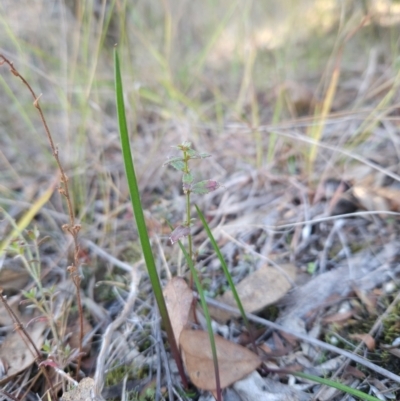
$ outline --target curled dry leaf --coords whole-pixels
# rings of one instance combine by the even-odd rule
[[[193,300],[193,294],[184,279],[179,277],[173,277],[168,283],[163,292],[174,335],[178,344],[180,336],[183,329],[187,324],[190,310]]]
[[[281,266],[282,272],[275,267],[263,266],[258,270],[248,276],[239,283],[236,287],[239,296],[245,311],[251,313],[257,312],[274,303],[283,297],[292,287],[290,280],[293,281],[296,275],[296,267],[291,264],[286,264]],[[224,322],[231,318],[231,313],[216,308],[210,307],[210,313],[215,319]],[[236,302],[231,291],[227,291],[220,297],[216,299],[220,302],[230,306],[237,307]]]
[[[361,334],[351,334],[349,337],[356,340],[363,341],[366,345],[369,351],[373,351],[375,348],[375,340],[370,334],[366,333],[365,334],[359,333]]]
[[[210,343],[209,334],[203,331],[196,331],[186,329],[182,331],[180,338],[180,343],[183,354],[183,359],[190,378],[194,385],[201,389],[208,390],[216,390],[216,385],[214,365]],[[262,362],[258,356],[246,348],[218,336],[214,336],[217,350],[219,371],[221,388],[224,388],[241,379],[257,368]]]

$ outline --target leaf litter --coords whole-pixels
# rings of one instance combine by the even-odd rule
[[[245,311],[251,313],[256,313],[280,300],[292,288],[292,284],[285,275],[274,267],[264,265],[254,272],[250,274],[236,285],[236,289],[243,305]],[[211,316],[219,321],[227,322],[232,317],[231,314],[216,308],[210,308]],[[222,296],[216,298],[218,301],[231,306],[237,306],[231,290],[225,292]],[[296,275],[296,267],[290,264],[283,265],[285,266],[280,266],[290,279],[294,280]]]
[[[0,345],[0,359],[5,368],[0,378],[0,386],[4,386],[9,381],[16,377],[17,375],[33,365],[36,360],[36,354],[29,346],[28,348],[26,341],[22,338],[23,334],[17,330],[9,333]],[[35,322],[29,329],[29,333],[35,345],[40,350],[44,342],[46,327],[47,329],[47,324],[43,322]]]
[[[251,246],[252,251],[220,237],[219,243],[237,285],[263,268],[267,256],[282,266],[291,263],[296,269],[296,287],[283,297],[288,290],[277,289],[278,321],[283,325],[328,341],[334,338],[335,325],[343,323],[345,340],[367,333],[368,327],[356,327],[354,333],[345,332],[352,323],[366,321],[370,313],[364,304],[356,305],[356,288],[368,294],[379,289],[376,315],[383,314],[386,299],[394,296],[384,290],[385,283],[392,283],[398,292],[399,256],[397,245],[399,240],[398,223],[398,179],[397,137],[399,128],[396,114],[382,118],[379,126],[372,127],[365,142],[351,143],[367,116],[364,111],[332,115],[326,125],[314,172],[306,177],[301,162],[305,154],[303,146],[307,140],[304,129],[307,121],[299,120],[261,127],[263,150],[268,148],[272,134],[276,135],[275,159],[267,166],[257,169],[247,161],[255,159],[254,132],[248,125],[229,119],[221,126],[200,124],[190,127],[177,120],[164,121],[161,111],[139,115],[137,124],[143,128],[137,143],[137,155],[146,155],[145,160],[138,157],[144,203],[159,222],[166,216],[174,222],[181,219],[184,201],[177,190],[174,176],[154,165],[149,166],[148,160],[161,159],[170,145],[179,142],[182,136],[190,137],[193,127],[201,139],[201,147],[214,156],[204,169],[225,185],[224,193],[211,193],[198,199],[199,206],[205,211],[213,229],[221,228],[240,242]],[[112,176],[110,188],[119,183],[118,191],[111,191],[110,199],[103,198],[95,191],[96,203],[93,214],[93,226],[87,236],[120,261],[131,260],[137,235],[131,229],[132,219],[130,207],[125,201],[127,192],[119,162],[119,142],[109,131],[106,139],[93,137],[94,147],[102,150],[90,156],[88,163],[99,170],[87,169],[88,179],[96,182],[96,175]],[[154,353],[157,330],[149,329],[159,317],[147,298],[151,289],[144,278],[140,287],[142,293],[125,323],[109,344],[108,366],[119,363],[129,364],[128,350],[140,348],[145,362],[136,363],[138,367],[148,364],[150,375],[160,369],[161,354]],[[88,310],[89,317],[100,325],[101,334],[123,306],[124,291],[115,286],[108,293],[101,288],[94,290],[94,281],[104,276],[104,272],[112,273],[117,283],[124,284],[124,277],[111,260],[94,252],[90,256],[92,282],[88,280],[87,289],[101,313]],[[203,279],[211,296],[224,298],[226,285],[200,226],[194,226],[194,240],[201,248],[199,263],[204,262]],[[392,78],[378,65],[370,77],[371,86],[363,85],[365,99],[353,96],[364,82],[360,81],[364,68],[355,67],[358,75],[347,81],[336,100],[345,99],[348,105],[352,98],[371,108],[380,101],[371,91]],[[325,371],[334,372],[338,365],[332,353],[325,353],[316,347],[306,349],[303,342],[286,355],[272,358],[278,366],[284,367],[293,360],[305,368],[320,368],[319,360],[326,358],[331,364],[322,365]],[[369,381],[352,383],[383,397],[397,391],[394,383],[363,369]],[[62,240],[46,249],[47,257],[57,261],[63,258],[68,244]],[[389,345],[378,334],[374,334],[375,348],[383,354],[382,343],[390,346],[400,334],[392,323],[393,335]],[[297,95],[289,94],[289,115],[303,114],[303,105],[297,102]],[[234,338],[243,328],[238,320],[232,319],[225,327],[230,338]],[[315,394],[319,387],[290,377],[290,388],[308,385],[307,390]],[[43,215],[52,216],[46,228],[53,230],[62,218],[43,209]],[[279,346],[268,332],[259,342],[275,349]],[[299,100],[311,109],[318,100],[301,95]],[[169,248],[166,257],[174,271],[176,250]],[[399,354],[390,360],[389,369],[398,372]],[[329,193],[329,181],[348,185]],[[262,121],[270,122],[270,108],[264,107]],[[365,162],[376,159],[376,154],[383,154],[383,159],[368,167]],[[351,313],[339,312],[346,301],[351,303]],[[241,400],[252,399],[248,386],[241,394]],[[334,150],[344,148],[348,140],[352,150],[346,154]],[[365,357],[376,360],[379,356],[364,348]],[[111,219],[115,225],[112,234],[104,228]],[[50,275],[51,280],[62,275],[56,267]],[[324,188],[320,197],[315,198],[318,182]],[[269,379],[279,385],[281,378],[271,373]],[[333,322],[325,320],[327,316],[342,315]],[[343,104],[336,102],[335,110],[345,111]],[[353,376],[356,368],[355,363],[346,371]],[[160,127],[167,135],[157,138]],[[62,215],[63,211],[56,203],[57,214]],[[29,177],[30,171],[22,172],[21,176]],[[352,351],[358,341],[350,341]],[[108,296],[98,297],[101,289]],[[371,177],[365,180],[365,169]],[[363,174],[356,167],[364,169]]]
[[[184,279],[179,277],[173,277],[166,286],[163,291],[167,308],[170,318],[172,327],[176,341],[179,343],[179,339],[182,331],[189,323],[189,315],[192,305],[194,299],[192,290],[189,287]]]
[[[216,383],[213,360],[209,336],[208,332],[202,331],[185,330],[181,331],[180,339],[180,343],[183,353],[184,362],[190,378],[193,383],[199,388],[206,390],[216,390]],[[217,350],[219,371],[221,384],[221,388],[225,388],[240,379],[247,375],[258,367],[262,362],[259,356],[250,351],[246,348],[218,336],[214,336]]]

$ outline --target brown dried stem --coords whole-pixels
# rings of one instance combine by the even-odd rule
[[[20,401],[20,399],[16,397],[15,397],[6,391],[1,389],[0,390],[0,395],[2,395],[6,398],[10,398],[8,399],[15,401]]]
[[[48,139],[52,152],[54,158],[60,172],[62,186],[58,189],[60,194],[64,196],[67,206],[69,218],[69,223],[62,226],[63,230],[67,232],[72,236],[74,244],[74,258],[72,265],[67,267],[76,288],[80,328],[79,339],[79,351],[77,361],[77,368],[76,377],[79,378],[80,369],[83,352],[83,335],[84,331],[83,326],[83,310],[81,301],[80,290],[81,279],[78,271],[79,263],[79,249],[78,236],[81,226],[75,223],[75,217],[68,185],[68,178],[60,162],[58,149],[55,145],[49,128],[40,105],[39,100],[40,96],[37,96],[30,85],[26,80],[15,68],[12,62],[7,59],[4,55],[0,54],[0,65],[7,64],[10,68],[11,73],[16,77],[20,78],[34,98],[34,106],[38,111]]]
[[[20,335],[22,339],[25,343],[27,347],[32,353],[35,358],[35,361],[45,378],[50,388],[51,392],[52,399],[57,400],[57,395],[47,371],[46,367],[40,363],[44,360],[41,353],[21,322],[17,316],[14,312],[10,307],[6,299],[3,295],[3,290],[4,289],[0,288],[0,299],[8,313],[12,319],[14,323],[14,328]]]

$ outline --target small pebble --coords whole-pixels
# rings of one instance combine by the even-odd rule
[[[384,290],[386,294],[389,294],[395,291],[396,289],[396,284],[392,281],[389,282],[384,285]]]
[[[337,345],[339,341],[338,341],[337,337],[333,336],[331,336],[330,339],[330,343],[333,345]]]
[[[394,340],[391,345],[394,346],[399,346],[400,344],[400,337],[398,337],[395,339]]]

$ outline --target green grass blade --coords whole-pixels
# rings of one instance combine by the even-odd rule
[[[187,386],[186,378],[183,368],[177,345],[174,337],[170,320],[166,306],[153,255],[144,218],[143,209],[141,203],[140,194],[137,182],[130,146],[124,105],[122,81],[121,77],[119,59],[117,49],[114,50],[115,86],[116,94],[117,112],[119,124],[119,129],[123,156],[126,174],[135,218],[143,254],[148,271],[156,301],[167,333],[172,353],[177,364],[184,385]]]
[[[301,372],[293,372],[290,374],[315,382],[335,388],[341,391],[355,396],[367,401],[380,401],[379,399],[373,396],[367,394],[361,391],[347,386],[335,381],[329,379],[321,378],[317,376],[311,375]]]
[[[195,205],[198,215],[204,227],[212,245],[220,261],[223,270],[230,287],[232,291],[232,293],[240,311],[242,317],[247,329],[250,334],[250,325],[245,312],[239,296],[237,292],[231,276],[225,261],[221,252],[206,221],[200,209]]]
[[[219,375],[218,360],[217,353],[212,326],[211,319],[202,286],[198,277],[197,272],[191,259],[188,253],[180,241],[178,241],[180,248],[184,255],[189,267],[196,286],[197,290],[199,294],[202,307],[207,324],[207,330],[209,334],[210,342],[215,370],[217,396],[219,400],[220,398],[221,392]]]

